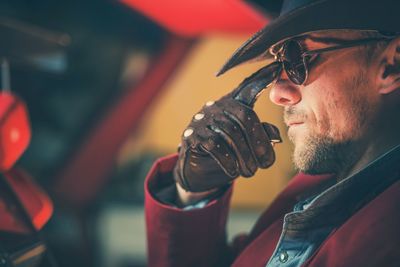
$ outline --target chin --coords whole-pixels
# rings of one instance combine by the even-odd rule
[[[293,162],[296,168],[301,172],[314,175],[316,174],[337,173],[352,166],[360,156],[360,148],[357,142],[351,140],[338,142],[328,137],[308,136],[301,139],[300,141],[297,135],[293,155]]]

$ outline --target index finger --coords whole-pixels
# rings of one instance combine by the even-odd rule
[[[250,76],[245,79],[233,92],[233,98],[238,101],[252,108],[258,97],[264,89],[276,79],[279,75],[282,69],[281,63],[276,61],[262,68]]]

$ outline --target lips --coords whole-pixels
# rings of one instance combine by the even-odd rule
[[[292,122],[288,122],[286,123],[288,127],[297,126],[302,124],[305,122],[302,122],[298,121],[300,122],[294,121]]]

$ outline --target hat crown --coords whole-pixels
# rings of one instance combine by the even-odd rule
[[[285,0],[282,5],[280,16],[284,15],[291,12],[292,11],[303,6],[316,2],[318,2],[318,0]]]

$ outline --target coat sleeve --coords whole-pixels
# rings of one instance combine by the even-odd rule
[[[154,193],[159,189],[174,183],[172,176],[172,171],[177,159],[177,155],[173,155],[157,160],[150,171],[146,179],[145,186],[145,211],[147,231],[148,253],[148,266],[153,267],[157,267],[218,266],[229,266],[230,254],[226,241],[226,231],[225,229],[229,206],[232,188],[228,189],[222,196],[217,199],[211,201],[204,208],[185,211],[160,202],[156,198]]]

